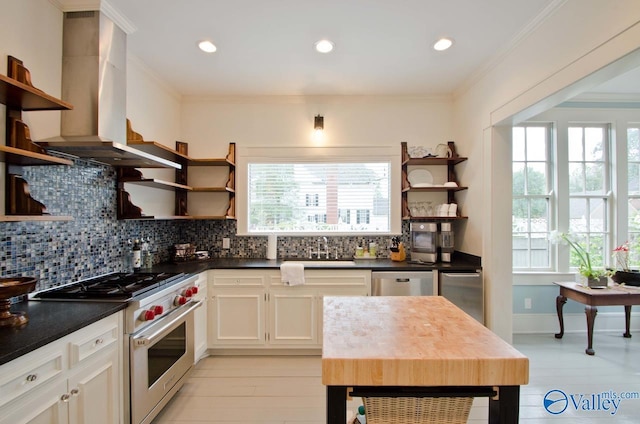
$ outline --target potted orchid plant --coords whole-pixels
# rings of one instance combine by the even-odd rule
[[[608,273],[604,270],[593,268],[589,252],[578,243],[571,234],[556,231],[552,231],[549,236],[550,241],[555,244],[569,245],[577,256],[579,261],[579,265],[578,270],[580,274],[587,279],[587,285],[592,288],[597,287],[606,287]]]
[[[612,280],[619,284],[624,284],[632,286],[640,286],[640,272],[636,271],[630,270],[629,265],[629,259],[630,249],[628,241],[613,250],[613,256],[615,267],[615,272],[612,276]]]

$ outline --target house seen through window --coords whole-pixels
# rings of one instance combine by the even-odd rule
[[[344,163],[340,162],[324,163],[248,163],[248,231],[256,233],[268,232],[309,233],[317,232],[328,233],[353,233],[390,232],[390,162]]]

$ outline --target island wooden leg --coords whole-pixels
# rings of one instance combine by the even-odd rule
[[[497,399],[489,397],[489,424],[515,424],[519,422],[519,404],[520,386],[500,386],[498,389]]]
[[[595,352],[592,347],[593,341],[593,333],[595,318],[597,314],[597,308],[592,306],[586,305],[585,310],[587,321],[588,342],[588,346],[585,352],[589,355],[594,355]]]
[[[347,386],[327,386],[327,407],[326,411],[327,419],[327,424],[343,424],[346,422]]]
[[[631,338],[630,329],[630,324],[631,310],[632,306],[630,305],[626,305],[624,306],[625,310],[625,332],[622,336],[626,338]]]
[[[560,327],[560,332],[556,334],[555,333],[555,338],[559,339],[563,337],[564,333],[563,309],[564,304],[568,301],[566,297],[562,295],[558,295],[556,299],[556,306]]]

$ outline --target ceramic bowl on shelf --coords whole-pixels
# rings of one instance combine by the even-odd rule
[[[414,169],[408,173],[407,178],[410,183],[412,188],[427,187],[433,187],[433,177],[431,173],[427,170],[423,169]]]
[[[422,158],[434,156],[431,148],[428,148],[424,146],[409,146],[407,150],[408,153],[410,158]]]

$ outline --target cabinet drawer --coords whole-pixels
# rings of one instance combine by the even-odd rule
[[[32,390],[53,379],[62,373],[64,369],[64,356],[62,346],[58,344],[54,348],[26,355],[7,364],[8,366],[0,367],[0,406]]]
[[[70,367],[73,367],[90,357],[106,350],[113,345],[119,340],[119,330],[117,324],[99,333],[90,335],[79,341],[72,341],[69,343],[70,353]]]
[[[213,278],[213,285],[216,286],[264,286],[264,278],[261,276],[217,276]]]
[[[343,275],[327,273],[322,275],[305,275],[305,284],[310,285],[324,287],[364,287],[368,286],[368,281],[367,276],[361,275]]]

